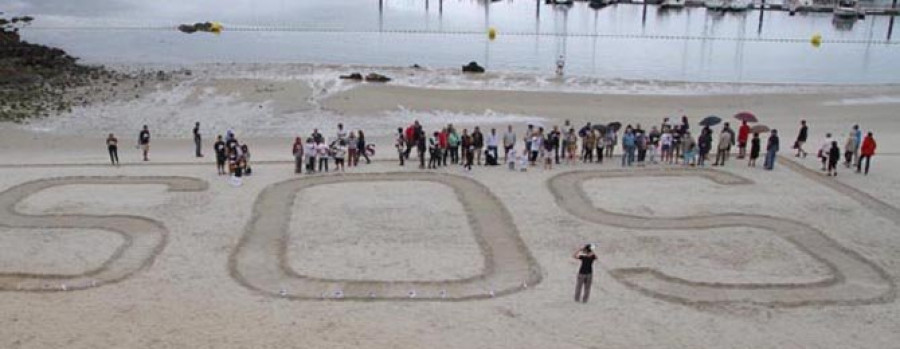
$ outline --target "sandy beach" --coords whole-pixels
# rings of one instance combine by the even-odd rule
[[[351,72],[332,67],[312,69],[274,66],[192,66],[193,74],[162,82],[137,99],[115,99],[24,124],[0,123],[0,260],[0,348],[402,348],[426,346],[452,348],[893,348],[900,339],[896,281],[900,275],[900,151],[900,123],[896,122],[899,86],[741,86],[639,83],[613,94],[615,88],[564,90],[565,81],[534,79],[504,90],[509,77],[434,77],[439,72],[381,68],[398,79],[388,84],[341,82],[336,75]],[[397,166],[391,134],[418,119],[429,133],[450,122],[461,128],[503,129],[510,124],[521,135],[527,123],[579,127],[590,121],[658,125],[664,117],[719,115],[736,126],[731,114],[752,110],[764,124],[781,131],[782,156],[773,172],[733,159],[724,167],[699,169],[668,165],[622,169],[617,161],[511,172],[503,166],[428,170]],[[315,127],[331,138],[338,122],[364,131],[377,150],[373,162],[339,173],[295,175],[290,150],[293,137],[308,135]],[[825,132],[835,133],[840,145],[854,123],[875,134],[879,146],[868,177],[840,166],[837,178],[824,176],[813,154]],[[253,174],[236,188],[214,170],[212,138],[230,129],[251,147]],[[572,300],[578,263],[571,252],[589,242],[598,245],[591,301],[583,305]],[[810,122],[809,158],[794,158],[790,148],[802,118]],[[142,162],[133,142],[144,123],[154,132],[149,162]],[[122,167],[109,166],[104,141],[108,133],[119,135]],[[201,122],[206,158],[194,158],[190,131],[195,121]]]

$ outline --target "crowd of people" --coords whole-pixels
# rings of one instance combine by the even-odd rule
[[[770,171],[774,168],[781,145],[778,130],[754,129],[743,120],[736,131],[726,121],[717,134],[711,125],[701,126],[695,134],[687,116],[683,116],[678,124],[674,124],[664,117],[660,125],[653,125],[648,130],[639,125],[592,125],[588,123],[577,129],[567,122],[563,128],[556,126],[550,128],[529,124],[520,138],[511,125],[501,134],[493,127],[486,134],[476,125],[470,133],[466,127],[460,131],[451,123],[428,134],[418,121],[396,131],[394,145],[397,150],[400,165],[404,166],[415,150],[420,168],[434,169],[442,166],[459,165],[470,171],[473,165],[498,166],[502,160],[510,170],[526,171],[530,167],[541,165],[544,169],[552,169],[554,165],[582,163],[601,163],[615,155],[617,146],[621,146],[620,166],[625,167],[653,164],[666,164],[703,167],[712,162],[710,166],[724,166],[730,161],[735,147],[737,151],[736,159],[746,159],[748,167],[756,167],[758,157],[763,156],[763,168]],[[845,151],[841,153],[835,140],[828,134],[819,151],[823,171],[836,176],[836,165],[842,154],[846,168],[856,166],[857,172],[868,174],[870,159],[874,155],[876,143],[871,132],[864,138],[858,125],[854,125],[845,143]],[[807,156],[803,146],[807,140],[810,130],[803,119],[794,147],[799,158]],[[521,151],[515,148],[520,140],[523,146]],[[764,143],[761,133],[768,133]]]
[[[749,157],[748,166],[754,166],[761,152],[760,135],[755,132],[750,139],[750,127],[744,121],[737,134],[726,121],[717,138],[718,142],[713,149],[714,131],[709,125],[701,128],[696,139],[692,136],[690,123],[685,115],[679,124],[672,125],[666,117],[659,126],[652,126],[646,131],[640,124],[626,125],[623,130],[620,125],[592,125],[588,123],[577,130],[566,123],[564,129],[557,126],[547,129],[542,126],[528,125],[521,139],[510,124],[501,136],[495,128],[484,134],[478,125],[470,132],[465,127],[460,131],[451,123],[428,135],[418,120],[405,128],[398,128],[394,141],[401,167],[416,150],[420,168],[434,169],[443,166],[459,164],[469,171],[475,165],[499,165],[501,161],[507,164],[509,169],[523,171],[540,164],[544,169],[552,169],[554,165],[582,163],[602,163],[613,156],[618,145],[622,147],[621,166],[626,167],[661,163],[691,166],[705,166],[713,153],[716,159],[711,166],[724,166],[730,158],[733,147],[738,146],[738,159]],[[772,130],[766,144],[766,154],[765,169],[772,169],[779,147],[778,130]],[[520,140],[523,146],[521,152],[515,147]],[[749,155],[746,150],[749,142],[750,148]]]
[[[374,146],[366,143],[365,132],[361,130],[347,132],[342,124],[338,124],[335,138],[328,142],[324,136],[316,128],[305,141],[300,137],[296,137],[292,147],[292,152],[295,161],[294,172],[298,174],[302,173],[304,169],[309,173],[324,172],[329,172],[329,160],[334,159],[334,170],[342,172],[348,167],[359,166],[359,162],[362,157],[368,165],[371,161],[369,156],[374,154]]]
[[[699,126],[696,136],[687,116],[682,116],[679,123],[672,123],[668,117],[647,130],[640,124],[622,126],[618,123],[599,125],[588,123],[576,130],[567,120],[562,128],[557,126],[547,129],[540,125],[528,124],[521,138],[510,124],[501,135],[495,127],[484,133],[479,126],[459,129],[450,123],[428,134],[418,120],[404,128],[398,128],[394,140],[400,166],[405,166],[415,151],[419,169],[432,169],[454,165],[469,171],[475,166],[497,166],[505,163],[510,170],[523,171],[539,166],[549,170],[555,165],[583,163],[602,163],[616,155],[616,147],[621,146],[620,166],[624,167],[663,164],[704,167],[712,161],[712,166],[724,166],[731,160],[733,148],[737,148],[736,159],[747,159],[747,166],[756,167],[758,157],[764,156],[763,169],[772,170],[781,147],[778,130],[753,128],[744,120],[735,132],[728,121],[723,124],[717,135],[712,125]],[[342,172],[348,167],[358,166],[361,159],[368,163],[375,150],[373,144],[367,144],[364,130],[348,131],[338,123],[335,137],[329,140],[316,129],[305,139],[297,136],[292,146],[295,173],[330,172],[329,163],[333,161],[333,170]],[[876,143],[871,131],[864,137],[858,125],[853,125],[842,143],[827,133],[818,150],[823,172],[836,177],[838,164],[842,161],[846,168],[855,167],[858,173],[868,174]],[[224,137],[219,134],[214,145],[218,173],[238,178],[252,174],[249,146],[238,141],[233,131],[229,130]],[[796,157],[805,158],[808,154],[805,149],[810,133],[806,120],[802,120],[793,148]],[[138,134],[137,148],[141,150],[144,161],[149,161],[150,131],[145,124]],[[110,133],[106,141],[111,163],[118,166],[118,139]],[[199,121],[193,129],[196,157],[203,157]],[[760,133],[769,133],[764,145]],[[522,145],[521,150],[516,148],[519,141]]]

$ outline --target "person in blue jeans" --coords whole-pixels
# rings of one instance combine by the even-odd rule
[[[625,152],[622,158],[622,167],[631,166],[634,161],[635,156],[636,144],[636,140],[631,126],[629,124],[626,129],[622,137],[622,142],[623,148]]]
[[[764,164],[764,168],[767,170],[773,170],[775,161],[777,153],[779,150],[779,139],[777,134],[777,130],[773,129],[767,143],[767,151]]]

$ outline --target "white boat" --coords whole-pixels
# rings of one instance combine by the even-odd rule
[[[660,9],[680,9],[685,7],[685,1],[683,0],[663,0],[663,1],[660,5]]]
[[[860,14],[860,10],[856,1],[854,0],[838,0],[835,6],[834,10],[834,14],[836,17],[849,18],[857,18]]]
[[[728,10],[734,12],[740,12],[748,10],[752,7],[752,1],[748,0],[730,0],[729,3]]]
[[[705,2],[705,6],[708,10],[715,11],[724,11],[729,8],[728,7],[728,2],[725,0],[708,0]]]
[[[813,0],[788,0],[788,9],[791,14],[800,11],[807,11],[813,8],[814,3]]]

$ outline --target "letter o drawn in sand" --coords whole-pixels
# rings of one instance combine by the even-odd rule
[[[488,298],[513,293],[523,289],[523,284],[535,285],[541,281],[541,275],[535,261],[519,237],[517,229],[505,207],[486,187],[470,179],[453,175],[426,173],[379,173],[375,174],[349,174],[292,179],[271,185],[263,190],[254,205],[253,214],[242,238],[228,262],[233,277],[244,286],[269,296],[303,300],[343,300],[370,301],[381,300],[404,301],[457,301]],[[462,279],[426,281],[389,281],[316,278],[297,274],[289,267],[286,260],[290,221],[293,214],[293,204],[298,193],[307,188],[327,184],[366,181],[425,181],[451,186],[464,207],[470,226],[485,260],[483,272],[479,275]]]
[[[145,217],[122,215],[78,215],[74,214],[28,215],[15,211],[15,205],[31,195],[49,188],[68,185],[128,185],[165,184],[170,192],[192,192],[205,191],[209,184],[203,180],[186,177],[62,177],[38,180],[18,185],[0,193],[0,227],[38,229],[83,229],[112,231],[121,235],[124,242],[100,267],[76,275],[20,273],[0,273],[0,291],[42,292],[79,290],[122,281],[142,269],[150,265],[165,245],[168,231],[162,223]],[[0,253],[7,248],[16,248],[13,246],[0,246]]]
[[[584,181],[597,178],[691,176],[704,178],[723,185],[737,185],[752,184],[750,180],[726,172],[696,169],[638,169],[610,171],[580,171],[564,173],[551,178],[548,184],[559,206],[578,218],[597,224],[643,230],[682,230],[736,227],[751,227],[766,230],[788,241],[830,269],[830,277],[812,283],[720,283],[691,281],[671,276],[650,268],[624,268],[609,270],[610,274],[628,287],[655,298],[690,305],[731,304],[741,303],[780,307],[791,307],[813,305],[854,305],[891,302],[896,298],[896,286],[885,271],[859,254],[842,246],[818,230],[806,224],[782,218],[762,215],[732,213],[668,218],[644,217],[612,212],[596,207],[581,187]]]

